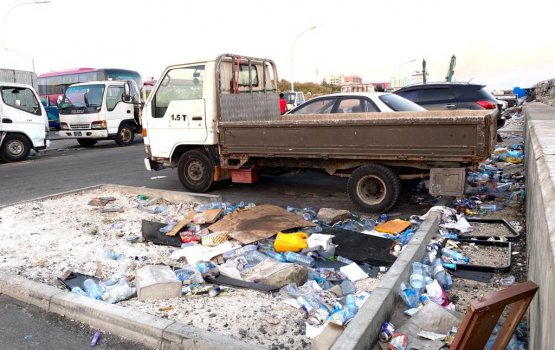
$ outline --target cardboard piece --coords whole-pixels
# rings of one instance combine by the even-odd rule
[[[394,219],[378,225],[375,228],[376,231],[381,232],[393,234],[397,234],[402,232],[411,226],[411,222],[398,219]]]
[[[205,223],[207,224],[211,224],[215,222],[220,216],[222,212],[222,209],[209,209],[199,214],[205,216]]]
[[[230,237],[244,244],[249,244],[256,241],[274,236],[279,232],[288,229],[317,226],[313,223],[305,220],[301,217],[291,213],[282,208],[272,205],[261,205],[244,211],[231,213],[222,219],[208,227],[210,231],[214,232],[221,231],[227,231]]]
[[[345,328],[344,326],[341,326],[331,322],[329,322],[321,333],[320,335],[316,336],[312,342],[312,350],[326,350],[330,349],[340,335],[341,335]]]
[[[214,256],[220,255],[226,252],[236,249],[240,247],[240,245],[231,241],[227,241],[215,247],[210,247],[201,245],[189,246],[175,251],[170,255],[170,259],[177,260],[182,257],[186,257],[188,264],[194,264],[199,261],[207,261],[211,260]]]
[[[187,214],[185,218],[175,225],[170,231],[166,233],[166,236],[174,236],[184,227],[192,221],[195,215],[195,211],[190,210]]]
[[[88,203],[88,205],[92,206],[96,206],[103,207],[107,204],[112,201],[114,201],[117,199],[114,197],[98,197],[100,198],[95,198],[91,199]]]

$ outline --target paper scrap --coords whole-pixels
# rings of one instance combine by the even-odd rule
[[[368,278],[368,275],[355,263],[351,263],[351,264],[341,267],[340,270],[342,272],[353,282]]]

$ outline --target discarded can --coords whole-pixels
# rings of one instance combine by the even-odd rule
[[[99,340],[100,336],[100,331],[96,331],[94,334],[94,335],[91,341],[91,347],[92,347],[96,346]]]
[[[382,326],[379,335],[379,341],[385,343],[389,342],[390,341],[395,330],[395,328],[393,324],[389,322],[385,322]]]
[[[221,293],[221,288],[220,286],[216,286],[210,290],[208,294],[209,294],[210,297],[215,297]]]
[[[381,214],[379,217],[379,220],[378,221],[382,223],[386,222],[387,220],[388,222],[388,215],[384,213],[385,214]]]

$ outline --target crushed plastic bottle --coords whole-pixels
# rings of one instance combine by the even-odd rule
[[[244,255],[248,252],[252,251],[257,250],[258,246],[251,244],[249,244],[231,251],[227,252],[223,254],[223,258],[226,260],[233,259]]]
[[[426,284],[425,275],[424,265],[422,263],[418,262],[414,262],[412,265],[412,272],[409,279],[410,281],[410,285],[415,289],[422,289],[424,288]]]
[[[112,260],[120,260],[126,257],[125,256],[123,253],[116,253],[114,250],[110,249],[106,249],[103,254],[106,257]]]
[[[409,285],[404,282],[400,284],[400,292],[399,294],[401,298],[405,303],[405,304],[411,308],[413,308],[417,307],[420,303],[418,292]]]
[[[71,290],[71,292],[82,296],[89,297],[89,296],[83,289],[78,286],[74,286]]]
[[[465,264],[470,262],[470,258],[469,258],[461,253],[448,248],[443,248],[442,251],[442,255],[446,257],[450,258],[456,263],[463,263]]]
[[[452,279],[449,273],[446,272],[444,266],[443,266],[440,258],[435,258],[432,265],[433,271],[433,276],[444,289],[447,290],[452,286]]]
[[[285,258],[283,254],[284,253],[278,253],[276,252],[272,249],[262,249],[261,251],[266,255],[267,255],[271,258],[280,262],[286,262]]]
[[[111,304],[119,302],[128,299],[133,296],[136,292],[136,288],[130,287],[127,283],[123,283],[110,288],[107,292],[109,296],[106,301]]]
[[[270,259],[271,258],[267,255],[257,250],[253,250],[248,252],[244,255],[249,265],[252,266],[258,265],[260,263],[265,260]]]

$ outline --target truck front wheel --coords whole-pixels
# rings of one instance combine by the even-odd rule
[[[30,146],[29,142],[26,137],[16,134],[6,136],[2,145],[0,149],[0,155],[2,159],[6,162],[15,162],[24,160],[29,154],[30,150]]]
[[[134,127],[128,124],[122,124],[119,128],[115,141],[117,145],[121,146],[125,146],[133,144],[135,133]]]
[[[213,167],[209,159],[205,153],[199,150],[191,150],[182,155],[178,163],[178,172],[179,178],[184,187],[193,192],[206,192],[213,186]]]
[[[347,189],[350,198],[358,208],[364,211],[377,212],[386,212],[394,206],[398,199],[401,189],[401,182],[396,173],[389,168],[385,166],[377,164],[369,164],[371,165],[361,166],[355,170],[349,179]]]

